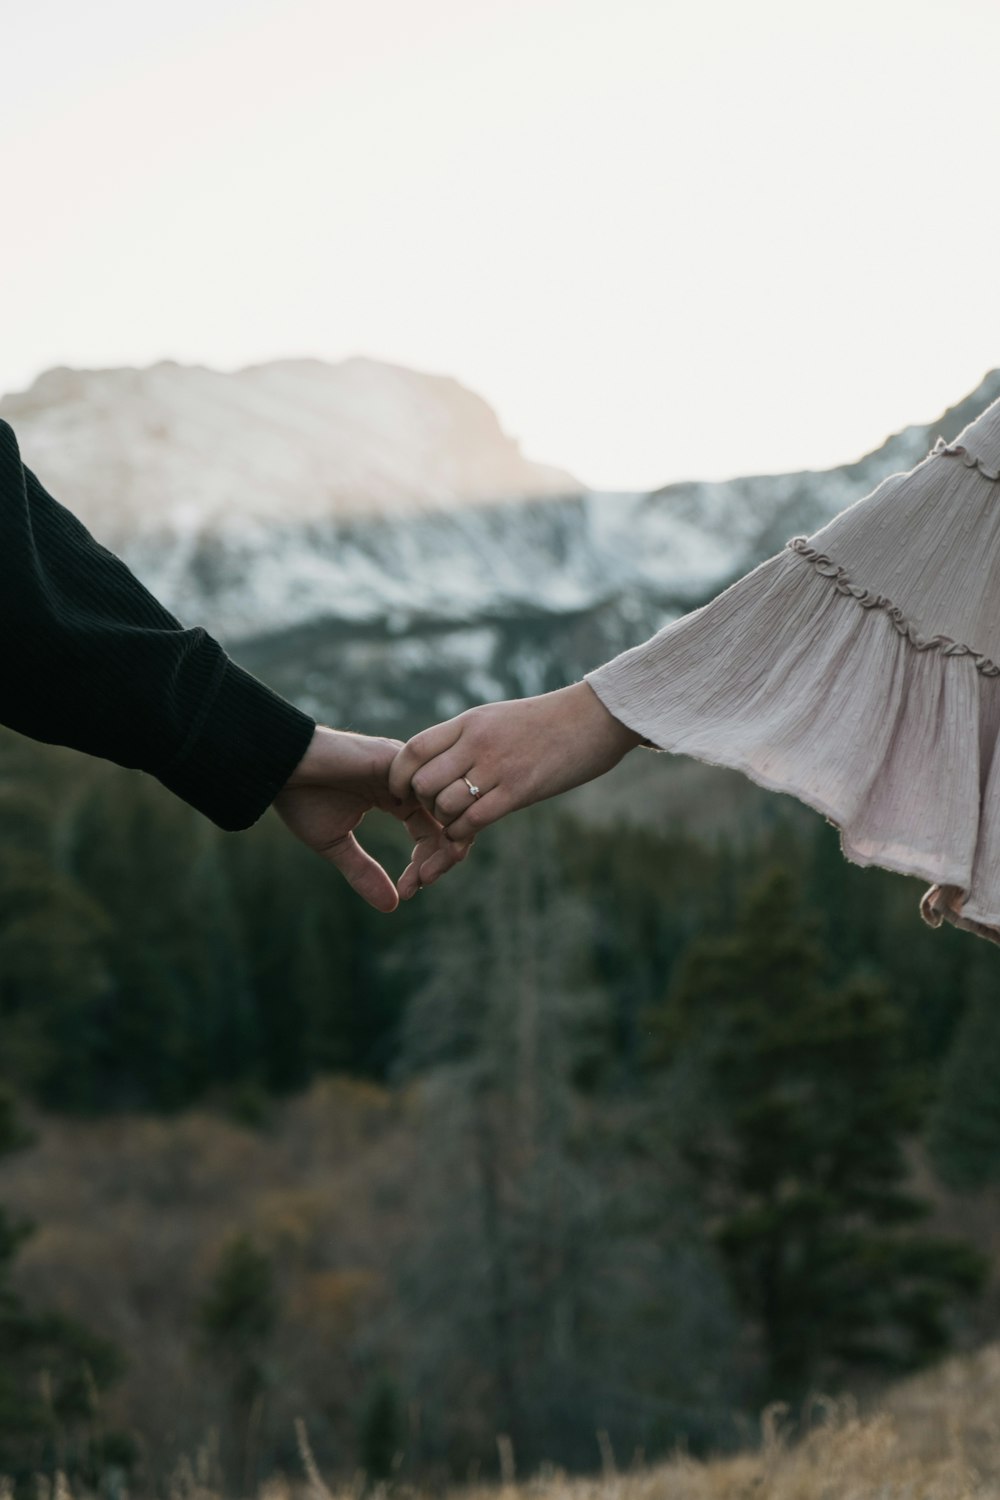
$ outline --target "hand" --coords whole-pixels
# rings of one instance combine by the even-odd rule
[[[631,749],[645,740],[613,716],[585,681],[549,694],[479,706],[417,735],[398,753],[389,772],[389,790],[400,799],[414,797],[447,832],[446,844],[456,842],[466,851],[478,831],[511,812],[564,791],[609,771]],[[417,872],[412,863],[399,880],[399,894],[405,899],[440,876],[455,862],[444,845],[429,853]],[[473,798],[465,778],[481,791]]]
[[[401,745],[401,741],[355,734],[318,726],[301,762],[275,799],[273,806],[294,835],[338,868],[355,891],[376,909],[389,913],[399,905],[399,895],[386,870],[359,845],[354,832],[368,811],[377,807],[403,822],[414,840],[414,852],[407,870],[409,896],[419,889],[421,868],[432,857],[436,878],[467,855],[470,846],[448,841],[441,827],[413,797],[395,798],[387,786],[388,771]]]

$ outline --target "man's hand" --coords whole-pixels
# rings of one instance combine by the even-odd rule
[[[391,912],[399,904],[399,895],[386,870],[359,845],[354,833],[366,813],[374,807],[389,813],[406,825],[415,845],[406,873],[408,895],[420,888],[422,867],[433,858],[435,878],[466,857],[470,845],[448,840],[441,827],[410,793],[399,799],[390,792],[387,783],[388,770],[401,747],[401,741],[342,732],[318,725],[305,756],[272,804],[293,834],[309,847],[335,865],[361,897],[381,912]]]
[[[510,812],[565,791],[609,771],[630,750],[645,740],[612,715],[585,681],[570,687],[535,697],[483,705],[418,734],[396,756],[389,775],[389,788],[398,798],[414,797],[446,829],[447,839],[428,854],[417,870],[412,863],[400,878],[399,893],[405,899],[440,876],[455,862],[445,844],[455,840],[465,854],[476,833]],[[476,797],[467,783],[479,790]]]

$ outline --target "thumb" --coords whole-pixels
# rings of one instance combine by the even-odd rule
[[[322,855],[338,869],[355,892],[374,908],[385,913],[394,912],[400,901],[393,882],[382,866],[361,847],[353,833],[349,833],[321,851]]]

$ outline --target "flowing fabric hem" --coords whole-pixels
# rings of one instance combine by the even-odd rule
[[[923,895],[920,902],[920,915],[926,924],[934,928],[941,927],[943,920],[960,929],[971,932],[1000,946],[1000,912],[991,913],[979,910],[967,900],[967,893],[959,886],[937,881]]]
[[[932,882],[931,890],[957,892],[963,902],[967,894],[961,887],[961,872],[930,861],[909,860],[892,854],[890,845],[872,845],[865,853],[851,838],[845,827],[847,816],[844,810],[791,781],[770,778],[751,763],[734,756],[723,757],[709,748],[685,744],[683,749],[678,749],[665,742],[661,732],[660,739],[650,741],[650,747],[661,753],[686,755],[718,768],[736,770],[763,789],[792,796],[821,815],[837,830],[841,852],[848,861],[862,867],[874,867]],[[626,709],[618,709],[596,684],[590,683],[609,711],[630,729],[645,736],[652,733],[637,717]],[[953,907],[941,905],[940,915],[956,925],[975,927],[981,924],[960,920]],[[1000,913],[995,917],[997,932],[989,934],[1000,945]],[[938,927],[941,921],[929,921],[928,925]],[[932,892],[928,891],[921,899],[923,903]]]

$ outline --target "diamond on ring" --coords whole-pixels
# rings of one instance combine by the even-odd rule
[[[471,781],[467,776],[462,776],[472,798],[478,798],[481,794],[480,789],[475,785]]]

